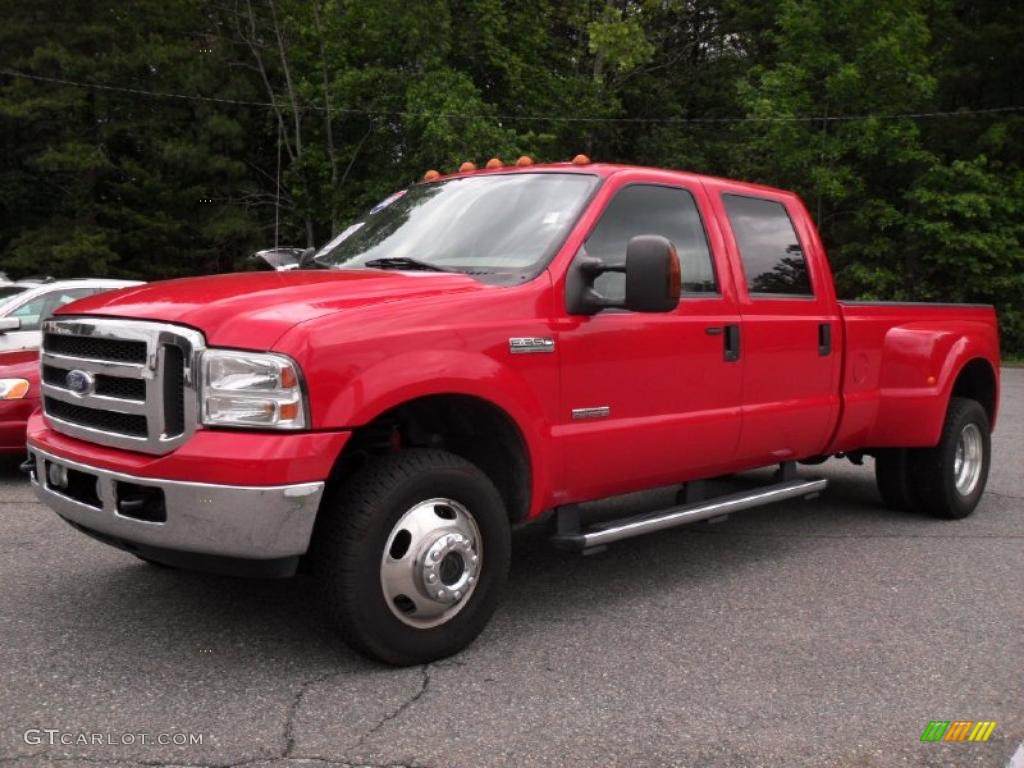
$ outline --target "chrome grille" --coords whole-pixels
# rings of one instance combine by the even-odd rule
[[[83,317],[64,317],[45,321],[41,365],[43,410],[53,430],[99,444],[156,454],[165,454],[189,438],[197,423],[197,377],[199,357],[206,344],[202,335],[191,329],[163,323]]]
[[[75,357],[127,362],[146,363],[147,346],[144,342],[105,338],[73,336],[63,336],[52,334],[44,338],[43,348],[52,353]]]

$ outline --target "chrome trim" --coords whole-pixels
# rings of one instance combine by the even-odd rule
[[[49,426],[59,433],[75,436],[87,441],[105,445],[116,445],[108,441],[114,433],[65,421],[48,414],[44,411],[44,415]],[[116,433],[116,438],[122,442],[116,444],[117,447],[122,447],[143,452],[147,452],[145,447],[148,443],[148,437]]]
[[[44,395],[67,403],[133,415],[144,415],[148,413],[148,406],[145,401],[133,400],[102,395],[88,394],[80,395],[70,390],[62,388],[43,382],[40,389]]]
[[[386,540],[380,564],[380,581],[388,606],[399,621],[418,629],[434,628],[448,622],[466,606],[477,585],[484,555],[479,528],[470,510],[456,500],[440,497],[422,501],[409,508],[395,524]],[[409,540],[397,557],[392,555],[398,535],[405,533]],[[445,559],[454,554],[453,565],[457,565],[453,573],[446,568]],[[446,574],[455,578],[445,580]]]
[[[159,322],[76,316],[60,316],[43,322],[44,346],[47,334],[142,342],[146,343],[146,361],[142,363],[103,360],[42,351],[40,364],[145,382],[145,401],[94,394],[79,395],[56,385],[43,383],[41,387],[43,395],[74,405],[147,417],[147,436],[140,437],[84,425],[53,416],[43,410],[52,427],[58,432],[99,444],[159,455],[168,453],[191,437],[199,422],[198,372],[201,355],[206,348],[205,338],[197,331],[181,326]],[[165,349],[171,345],[182,350],[184,400],[183,431],[168,435],[164,398]]]
[[[586,532],[558,535],[552,541],[578,549],[586,549],[637,536],[794,498],[814,496],[822,492],[829,482],[825,479],[789,481],[758,489],[752,492],[743,492],[726,496],[707,502],[674,507],[647,515],[596,525]]]
[[[154,375],[145,365],[139,364],[107,361],[77,357],[42,351],[41,356],[41,363],[69,369],[87,367],[91,370],[103,375],[117,376],[127,378],[150,378]]]
[[[547,337],[512,337],[508,339],[509,345],[509,350],[511,354],[550,353],[555,351],[555,342],[553,338]]]
[[[325,482],[316,482],[271,486],[243,486],[188,482],[142,477],[106,470],[56,456],[29,444],[28,451],[37,468],[29,476],[37,498],[66,519],[94,531],[129,542],[182,551],[251,559],[270,559],[300,555],[307,551]],[[161,488],[164,492],[167,520],[159,523],[140,520],[118,514],[116,482],[123,482]],[[51,488],[39,469],[43,460],[95,476],[102,509],[77,501]]]
[[[610,406],[599,406],[595,407],[577,408],[572,410],[572,420],[581,420],[599,418],[607,418],[610,414]]]
[[[957,492],[962,496],[969,496],[976,488],[980,478],[984,464],[984,442],[980,428],[973,421],[964,425],[958,438],[954,458],[954,481]]]

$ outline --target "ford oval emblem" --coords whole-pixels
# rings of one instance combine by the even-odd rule
[[[75,369],[68,372],[65,378],[65,384],[68,390],[77,395],[85,395],[90,394],[94,391],[95,381],[94,376],[89,372]]]

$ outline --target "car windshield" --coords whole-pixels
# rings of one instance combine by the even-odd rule
[[[14,297],[28,289],[24,286],[10,285],[5,286],[0,286],[0,315],[14,303]]]
[[[538,172],[462,177],[440,182],[416,185],[389,197],[321,249],[313,258],[318,264],[335,268],[360,268],[403,269],[464,272],[499,282],[513,282],[531,277],[542,269],[564,240],[599,179],[589,174]]]

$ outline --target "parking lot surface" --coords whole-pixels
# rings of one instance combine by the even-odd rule
[[[325,626],[309,580],[245,581],[153,567],[77,534],[34,498],[12,462],[0,467],[0,766],[242,766],[289,768],[302,765],[475,766],[995,766],[1003,768],[1024,739],[1024,369],[1006,369],[989,489],[974,516],[948,523],[883,509],[876,492],[870,460],[861,468],[839,460],[801,471],[830,478],[831,486],[819,500],[784,504],[614,545],[604,554],[584,557],[551,549],[539,528],[517,532],[512,573],[504,602],[479,641],[457,657],[422,667],[395,670],[355,657]],[[995,720],[997,725],[987,743],[922,743],[919,737],[932,720]],[[671,500],[671,490],[619,499],[619,507],[657,506]],[[155,744],[182,734],[202,735],[201,745]]]

